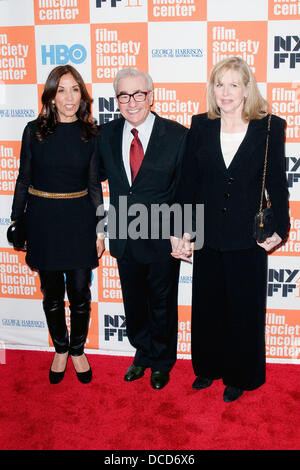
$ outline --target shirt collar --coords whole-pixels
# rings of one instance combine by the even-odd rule
[[[155,115],[151,112],[150,111],[146,119],[138,126],[134,126],[126,120],[125,121],[125,125],[124,130],[128,132],[131,132],[132,129],[135,128],[141,133],[145,132],[146,130],[150,128],[151,129],[155,119]]]

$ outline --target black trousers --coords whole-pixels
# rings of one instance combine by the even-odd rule
[[[50,335],[57,353],[64,353],[68,351],[74,356],[79,356],[83,354],[89,326],[91,293],[90,294],[91,268],[65,271],[48,271],[40,270],[39,274],[41,282],[41,289],[43,293],[43,306]],[[66,288],[70,306],[71,319],[70,332],[70,339],[65,318],[65,288]]]
[[[176,361],[177,349],[178,313],[177,306],[178,284],[180,262],[170,257],[158,262],[148,263],[142,263],[136,260],[131,243],[127,243],[126,251],[122,259],[117,259],[122,291],[126,322],[127,335],[131,344],[136,350],[134,361],[135,365],[166,372],[170,371]]]
[[[252,390],[262,385],[265,380],[265,337],[264,333],[265,321],[267,274],[267,254],[261,247],[256,246],[250,249],[227,252],[219,252],[207,247],[194,253],[193,293],[192,298],[192,362],[195,374],[213,379],[222,378],[225,385],[231,385],[246,390]]]

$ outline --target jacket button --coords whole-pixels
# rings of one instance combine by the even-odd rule
[[[224,196],[225,199],[227,199],[231,196],[230,195],[229,193],[225,193]]]
[[[228,179],[228,183],[231,184],[232,184],[234,180],[235,179],[231,177]]]

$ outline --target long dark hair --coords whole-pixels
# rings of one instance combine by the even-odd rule
[[[70,65],[56,66],[50,73],[46,81],[41,100],[42,100],[42,108],[37,119],[37,130],[35,134],[36,139],[41,142],[45,140],[49,134],[53,134],[59,122],[59,116],[56,107],[52,102],[55,98],[61,77],[66,74],[70,73],[79,86],[81,94],[81,99],[79,108],[76,114],[82,131],[81,140],[86,141],[98,134],[98,128],[96,120],[92,118],[91,111],[91,105],[93,101],[88,92],[81,76],[77,70]]]

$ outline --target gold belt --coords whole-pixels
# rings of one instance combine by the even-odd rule
[[[78,192],[64,193],[54,193],[37,190],[32,187],[29,187],[28,192],[32,195],[45,198],[56,199],[70,199],[82,197],[87,195],[89,190],[85,189],[83,190]]]

